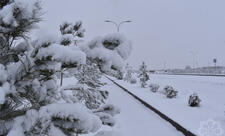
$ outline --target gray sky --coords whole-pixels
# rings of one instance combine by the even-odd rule
[[[131,20],[134,22],[125,24],[121,28],[121,33],[123,33],[133,42],[133,51],[129,61],[132,65],[136,67],[144,60],[150,68],[163,68],[165,64],[167,68],[182,68],[186,65],[193,65],[193,56],[190,52],[197,52],[196,60],[200,66],[212,65],[212,59],[216,56],[219,65],[225,65],[225,7],[225,0],[45,0],[43,4],[45,13],[44,20],[40,25],[41,29],[41,33],[46,33],[46,29],[51,34],[57,34],[59,24],[64,21],[70,21],[74,22],[78,20],[82,20],[86,29],[86,36],[85,40],[89,40],[97,36],[102,36],[116,31],[115,26],[103,21],[107,19],[113,20],[118,22],[124,20]]]

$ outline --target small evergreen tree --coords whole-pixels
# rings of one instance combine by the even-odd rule
[[[140,78],[141,86],[143,88],[145,88],[147,84],[146,82],[149,80],[149,76],[147,72],[147,64],[146,66],[145,62],[143,62],[139,69],[139,73],[138,77]]]
[[[133,71],[131,65],[130,67],[128,63],[125,68],[126,71],[124,79],[125,81],[130,82],[132,78],[132,75]]]

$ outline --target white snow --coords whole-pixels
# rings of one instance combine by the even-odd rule
[[[176,121],[184,127],[196,134],[198,134],[198,130],[202,121],[206,121],[212,119],[219,122],[225,131],[225,112],[224,114],[225,106],[225,90],[224,92],[225,84],[225,77],[213,77],[191,76],[183,76],[177,75],[179,76],[169,75],[150,75],[150,79],[149,83],[155,83],[160,85],[160,90],[157,94],[150,91],[150,88],[144,88],[144,89],[140,87],[140,83],[132,85],[123,81],[115,81],[117,82],[139,97],[165,114],[171,118]],[[163,88],[167,85],[172,85],[178,92],[178,96],[172,99],[168,99],[165,95],[161,94]],[[193,92],[197,93],[202,101],[201,102],[200,107],[192,107],[188,106],[188,98]]]
[[[69,104],[63,103],[65,104],[51,104],[41,108],[40,111],[40,116],[44,118],[48,118],[55,117],[65,118],[69,117],[69,120],[70,118],[72,122],[75,119],[79,120],[78,122],[74,122],[76,125],[76,129],[81,130],[83,130],[83,132],[95,132],[100,129],[102,123],[100,119],[92,113],[86,107],[81,104],[77,103],[73,104]]]
[[[86,56],[85,53],[76,48],[75,50],[75,48],[71,48],[67,46],[63,46],[58,44],[53,44],[46,48],[48,49],[44,48],[41,48],[38,53],[37,56],[37,58],[41,59],[41,58],[49,56],[53,56],[53,60],[61,61],[65,63],[72,63],[85,64],[86,60]]]
[[[114,131],[102,131],[100,132],[93,136],[120,136],[122,135],[118,132]]]
[[[13,15],[14,9],[15,7],[19,7],[19,10],[20,8],[22,13],[23,11],[23,19],[31,19],[33,14],[33,10],[37,8],[36,6],[35,8],[35,3],[36,3],[40,0],[29,0],[29,2],[26,0],[13,0],[15,1],[3,7],[3,9],[1,9],[0,13],[0,17],[5,24],[9,24],[14,26],[15,28],[18,25],[17,20]]]
[[[108,85],[103,87],[104,89],[109,91],[109,98],[108,102],[113,104],[121,109],[121,113],[116,116],[116,119],[117,123],[113,129],[118,131],[121,132],[121,135],[126,136],[181,136],[183,135],[174,128],[174,127],[144,106],[126,93],[118,87],[114,85],[111,81],[106,80],[108,79],[103,79],[108,83]]]
[[[1,64],[0,65],[0,82],[3,82],[1,83],[6,82],[8,76],[7,75],[7,71],[6,71],[4,66]]]
[[[184,135],[177,131],[174,127],[144,106],[128,95],[106,78],[102,78],[103,82],[107,82],[107,85],[102,87],[102,89],[109,91],[109,97],[107,102],[106,103],[112,104],[117,107],[118,107],[116,111],[121,111],[120,114],[116,115],[115,118],[115,122],[116,124],[112,127],[103,126],[100,130],[102,130],[94,135],[97,136],[150,136],[148,135],[157,136],[182,136]],[[76,81],[77,80],[73,77],[74,78],[65,78],[63,87],[64,86],[73,85]],[[93,136],[93,134],[86,134],[83,136]]]
[[[125,60],[128,59],[129,55],[130,56],[132,50],[131,41],[128,41],[125,37],[125,36],[119,33],[112,33],[114,34],[109,34],[104,37],[102,41],[106,40],[113,41],[118,40],[120,42],[119,46],[115,48],[115,49],[120,56]]]
[[[97,58],[103,61],[104,63],[102,67],[105,71],[106,71],[112,68],[110,67],[113,66],[118,69],[122,69],[124,65],[124,61],[130,56],[132,48],[131,43],[131,42],[126,39],[125,38],[123,35],[117,33],[115,34],[111,34],[107,35],[104,37],[98,37],[94,39],[87,44],[86,45],[82,45],[81,48],[87,55],[87,57],[93,58],[93,59]],[[120,42],[118,46],[111,49],[106,48],[103,44],[104,40],[114,41],[118,40]]]
[[[5,102],[5,98],[6,94],[10,92],[10,86],[8,82],[7,81],[8,75],[7,71],[6,71],[4,66],[0,64],[0,104],[3,104]]]

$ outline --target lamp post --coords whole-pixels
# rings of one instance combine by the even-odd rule
[[[133,22],[129,20],[123,21],[119,23],[117,23],[113,21],[109,20],[105,20],[105,22],[114,24],[116,26],[117,30],[118,33],[120,30],[120,26],[125,23],[128,23]]]

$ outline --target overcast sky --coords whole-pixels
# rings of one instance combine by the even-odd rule
[[[193,65],[193,56],[191,52],[194,52],[195,59],[199,66],[212,65],[212,59],[217,57],[219,65],[225,65],[225,0],[45,0],[43,3],[45,13],[44,17],[44,21],[40,24],[41,32],[52,34],[57,34],[59,24],[64,21],[70,21],[74,22],[78,20],[82,20],[86,29],[86,41],[90,40],[96,36],[103,36],[106,34],[116,32],[115,26],[104,22],[105,19],[113,20],[117,22],[125,20],[131,20],[134,22],[122,25],[120,32],[125,34],[133,43],[133,51],[129,61],[132,65],[136,67],[144,60],[150,68],[182,68],[188,65]]]

